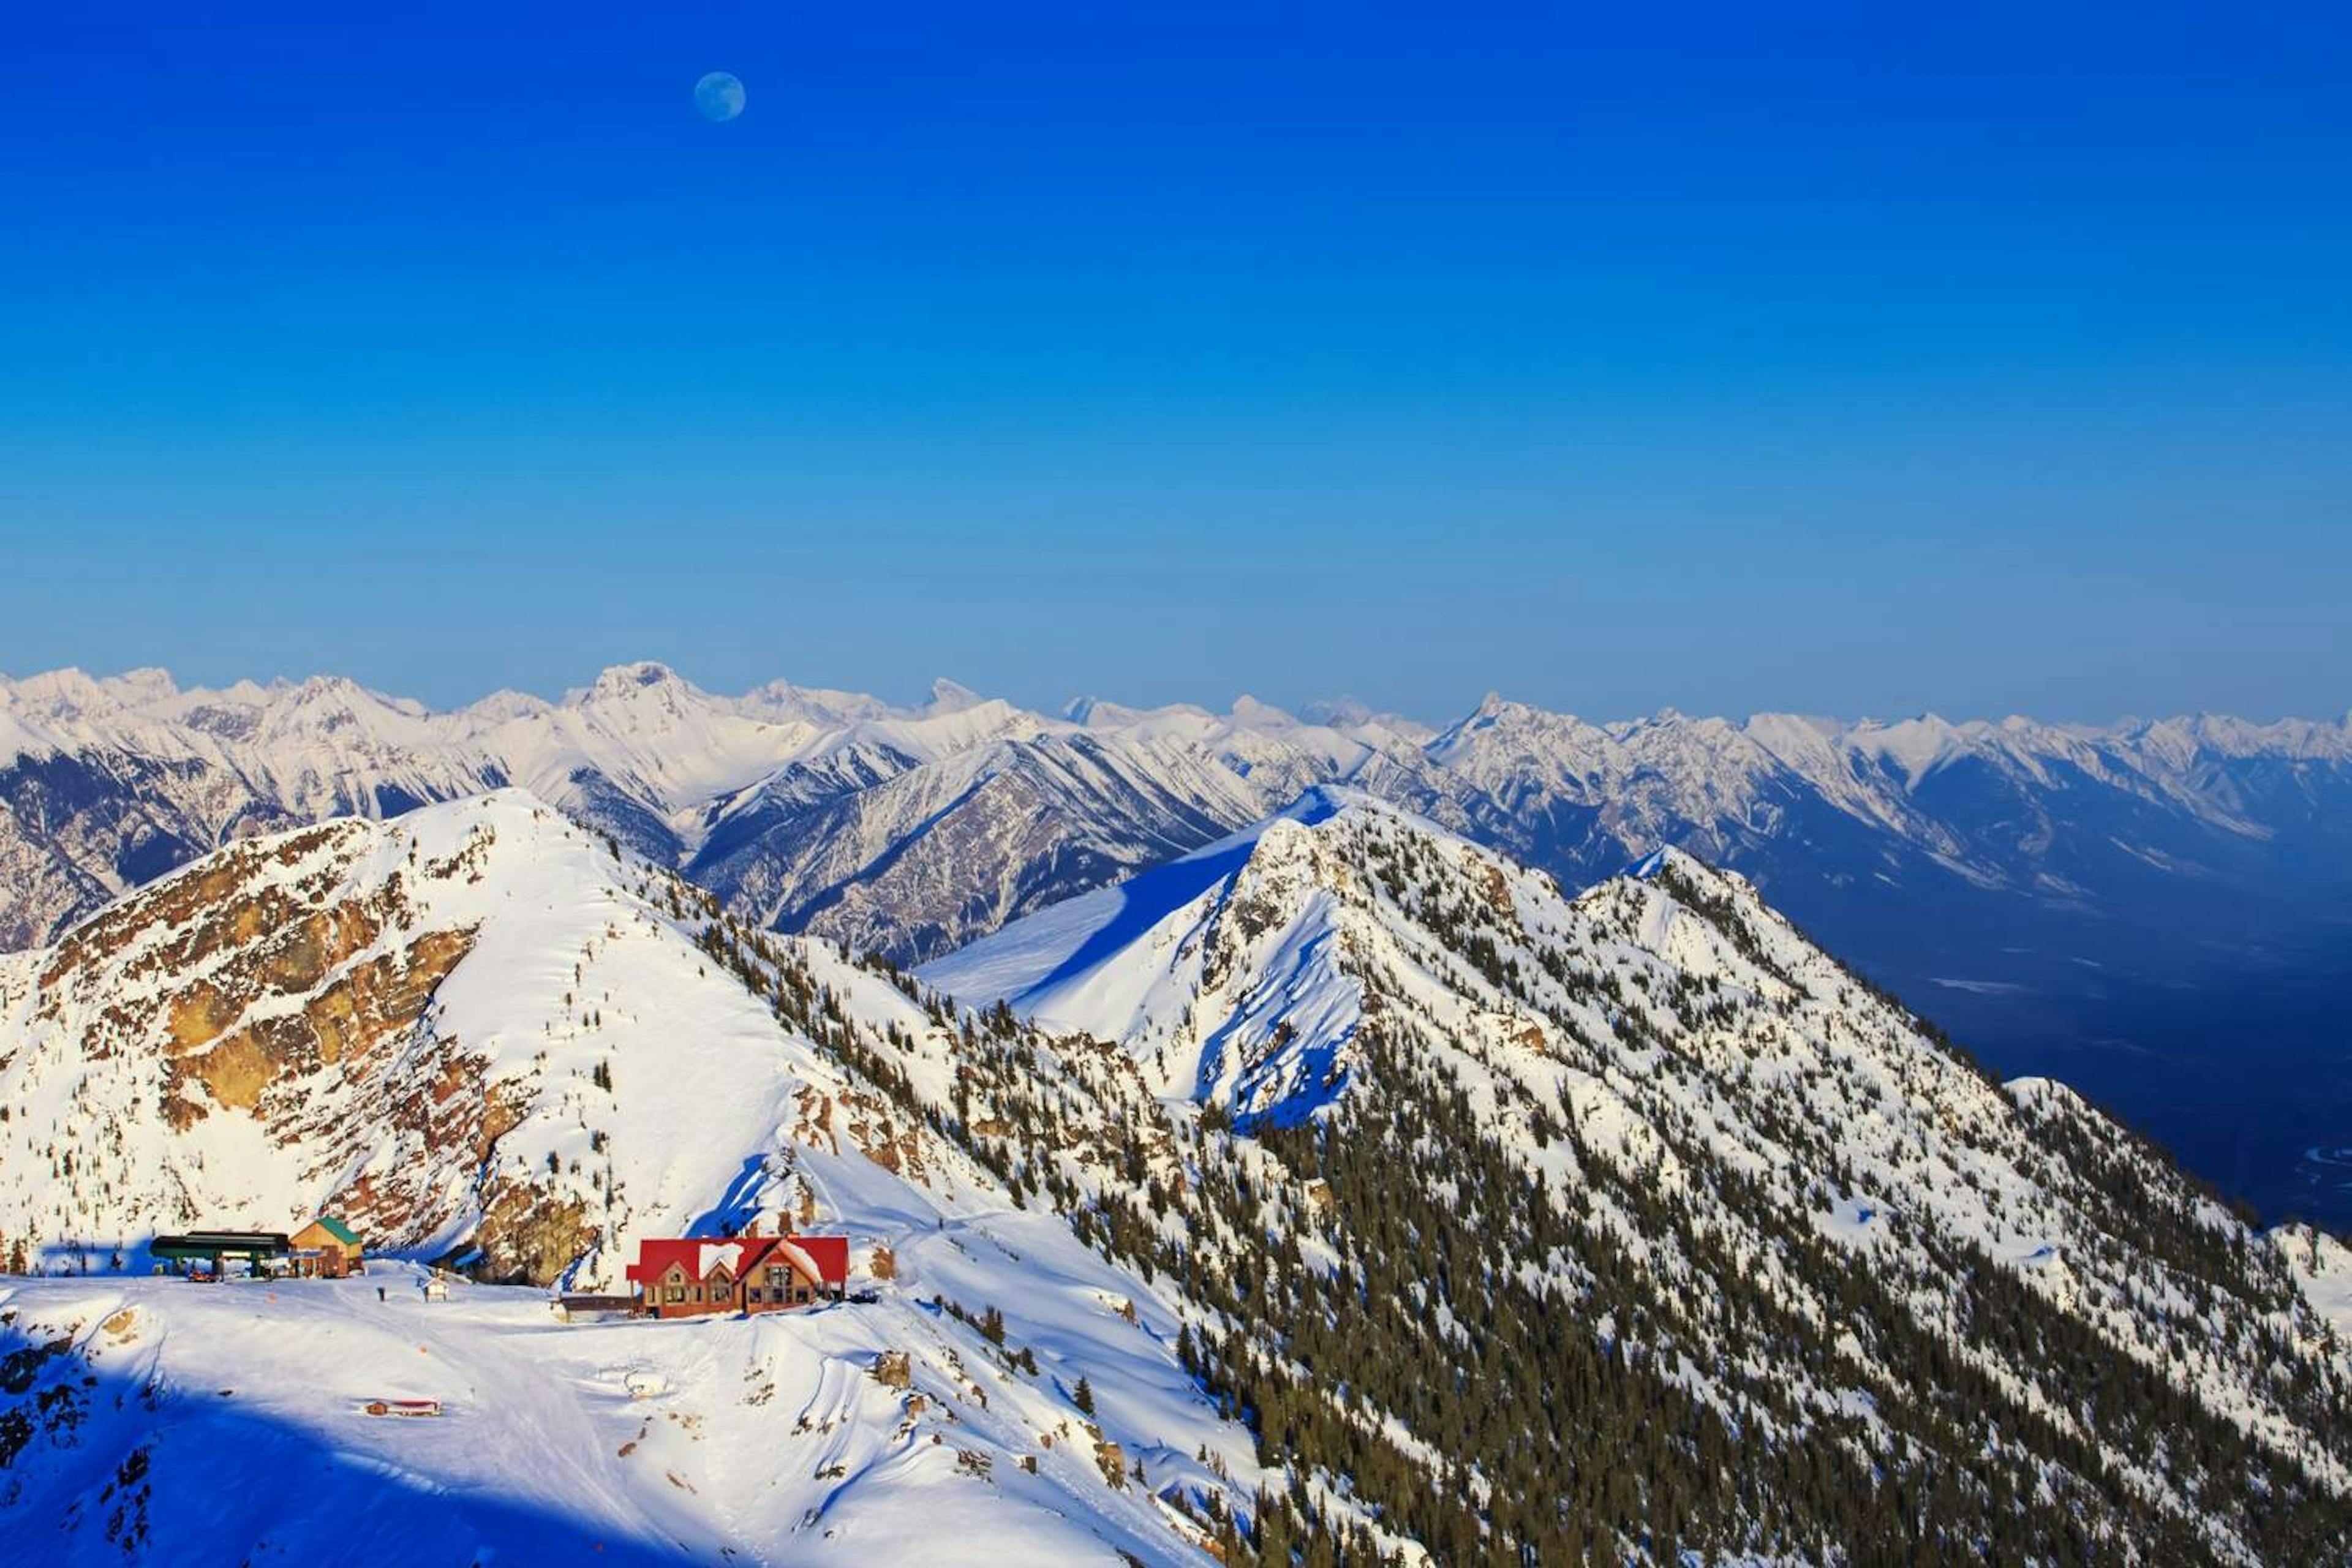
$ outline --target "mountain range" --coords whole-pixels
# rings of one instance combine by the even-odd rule
[[[2351,1219],[2352,1089],[2331,1001],[2352,978],[2352,727],[2202,716],[2104,726],[1915,720],[1846,723],[1768,713],[1738,722],[1673,713],[1602,725],[1492,697],[1443,729],[1335,701],[1295,716],[1244,697],[1222,714],[1189,705],[1139,710],[1088,698],[1048,716],[943,682],[919,706],[776,682],[731,698],[705,693],[658,664],[610,669],[556,703],[509,692],[445,713],[335,679],[184,691],[156,670],[97,680],[70,670],[0,682],[0,947],[44,943],[119,895],[240,836],[348,816],[380,819],[429,803],[517,785],[712,892],[731,915],[774,931],[824,935],[905,963],[940,957],[1024,915],[1171,860],[1331,784],[1363,791],[1580,888],[1667,844],[1742,873],[1836,952],[2011,1070],[2055,1066],[2267,1208]]]
[[[1748,881],[1668,847],[1580,892],[1360,788],[1322,783],[1265,818],[1121,881],[1040,909],[916,970],[733,916],[714,893],[520,789],[252,837],[212,851],[0,967],[0,1235],[19,1278],[0,1286],[0,1541],[81,1561],[331,1557],[358,1521],[377,1548],[450,1560],[1451,1563],[1738,1561],[2335,1562],[2352,1523],[2352,1252],[2308,1227],[2257,1228],[2162,1154],[2049,1079],[2000,1079],[1769,908]],[[782,1222],[846,1234],[860,1299],[801,1317],[564,1329],[535,1288],[611,1286],[638,1237]],[[351,1216],[394,1286],[434,1259],[475,1277],[449,1304],[411,1308],[340,1287],[210,1287],[131,1278],[154,1232],[200,1224],[275,1227],[322,1209]],[[440,1426],[367,1422],[357,1406],[387,1394],[441,1400]]]

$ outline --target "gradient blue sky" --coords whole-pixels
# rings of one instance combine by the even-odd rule
[[[508,684],[552,693],[624,658],[659,657],[717,689],[775,676],[910,695],[937,673],[1036,703],[1088,689],[1129,700],[1360,697],[1437,718],[1492,688],[1603,718],[1654,709],[2109,715],[2194,708],[2340,715],[2352,696],[2352,26],[2341,7],[1173,5],[107,5],[32,2],[0,20],[0,668],[165,664],[190,680],[331,669],[442,703]],[[747,83],[741,120],[705,123],[690,89],[712,68]]]

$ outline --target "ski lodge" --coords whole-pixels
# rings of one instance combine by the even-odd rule
[[[637,1260],[624,1272],[635,1289],[638,1311],[656,1317],[669,1318],[740,1311],[752,1313],[789,1310],[845,1297],[850,1249],[846,1236],[747,1236],[646,1239],[639,1241]]]
[[[320,1215],[290,1237],[294,1272],[305,1277],[341,1278],[364,1271],[362,1238],[342,1221],[334,1215]]]

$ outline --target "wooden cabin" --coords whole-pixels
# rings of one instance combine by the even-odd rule
[[[293,1260],[297,1273],[324,1278],[342,1278],[350,1274],[363,1272],[363,1245],[358,1235],[336,1216],[320,1215],[291,1236]]]
[[[635,1291],[638,1311],[666,1318],[719,1313],[784,1310],[840,1299],[845,1294],[849,1253],[846,1237],[746,1235],[730,1237],[658,1238],[639,1241],[637,1261],[625,1271]]]

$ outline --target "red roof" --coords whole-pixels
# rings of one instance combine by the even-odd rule
[[[813,1269],[818,1282],[835,1288],[846,1284],[849,1253],[848,1237],[840,1236],[743,1237],[649,1238],[639,1241],[637,1261],[625,1268],[625,1279],[644,1282],[656,1281],[675,1264],[690,1279],[702,1281],[718,1267],[724,1267],[730,1279],[740,1281],[768,1264],[789,1264],[803,1273]]]

